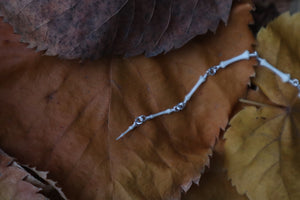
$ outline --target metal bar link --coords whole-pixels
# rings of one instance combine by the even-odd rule
[[[225,61],[220,62],[220,64],[209,68],[206,72],[205,74],[200,76],[197,82],[187,95],[185,96],[184,100],[173,107],[154,114],[148,115],[149,116],[142,115],[136,118],[132,125],[128,127],[128,129],[121,134],[116,140],[118,140],[121,138],[129,132],[140,126],[147,121],[153,119],[162,115],[165,115],[180,111],[184,109],[191,98],[199,87],[206,81],[209,76],[214,76],[218,71],[218,70],[226,68],[229,65],[238,61],[244,60],[248,60],[252,57],[255,57],[258,61],[261,66],[267,68],[273,72],[281,78],[283,82],[287,82],[298,89],[298,95],[300,98],[300,84],[298,79],[292,79],[290,78],[290,74],[284,73],[279,70],[267,62],[266,60],[259,57],[257,52],[250,53],[247,49],[246,51],[239,55]]]
[[[264,59],[261,58],[257,56],[257,59],[260,65],[261,66],[266,68],[270,70],[275,73],[275,74],[281,78],[282,82],[288,83],[297,88],[298,90],[298,96],[300,99],[300,85],[299,80],[295,78],[291,78],[291,75],[287,73],[284,73],[279,70],[273,66]]]

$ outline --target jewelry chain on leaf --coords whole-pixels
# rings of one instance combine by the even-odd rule
[[[214,76],[217,72],[219,69],[223,69],[227,67],[229,65],[235,62],[242,60],[248,60],[252,57],[255,57],[258,61],[260,66],[267,68],[273,72],[278,76],[280,77],[283,82],[287,82],[298,89],[298,96],[300,99],[300,85],[299,80],[295,78],[293,80],[288,73],[284,73],[279,70],[266,61],[266,60],[259,57],[257,52],[250,53],[247,49],[245,52],[237,56],[232,58],[225,61],[220,62],[220,64],[212,67],[207,70],[205,74],[200,76],[197,82],[187,95],[185,96],[184,100],[173,107],[157,113],[149,115],[148,116],[142,115],[136,118],[132,125],[128,127],[128,129],[119,136],[119,137],[115,139],[118,140],[128,133],[129,132],[141,125],[145,122],[149,120],[153,119],[159,116],[164,115],[170,114],[176,112],[178,112],[184,109],[186,105],[189,101],[198,88],[204,83],[209,76]]]

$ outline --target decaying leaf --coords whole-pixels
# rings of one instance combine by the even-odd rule
[[[93,0],[88,1],[80,0],[64,1],[62,2],[57,0],[51,1],[0,0],[0,15],[4,16],[7,21],[12,24],[16,32],[22,34],[22,41],[30,44],[30,47],[37,47],[37,51],[46,50],[46,55],[58,55],[65,58],[98,58],[106,54],[123,55],[130,56],[144,53],[147,56],[153,56],[182,46],[195,36],[206,33],[209,30],[215,32],[221,20],[226,23],[231,9],[232,0],[188,0],[184,1],[176,0],[105,0],[107,1]]]
[[[46,200],[47,198],[40,193],[44,184],[39,181],[25,170],[12,158],[5,153],[0,149],[0,199],[3,200]]]
[[[86,200],[93,199],[120,199],[124,200],[155,199],[180,199],[180,188],[187,190],[193,182],[198,180],[201,172],[209,161],[209,155],[221,128],[225,128],[231,108],[245,91],[250,76],[253,72],[252,66],[256,60],[238,62],[209,79],[192,99],[183,112],[165,116],[149,121],[119,141],[114,139],[127,128],[135,117],[141,114],[150,114],[169,107],[182,100],[198,79],[208,68],[241,53],[247,49],[252,51],[253,37],[247,26],[252,19],[250,12],[251,6],[246,3],[235,4],[227,27],[221,26],[215,35],[211,34],[197,39],[182,49],[151,59],[143,56],[127,59],[115,58],[81,63],[44,56],[18,43],[18,37],[7,24],[0,22],[0,97],[0,144],[5,150],[26,163],[36,166],[40,169],[50,171],[50,177],[56,180],[70,199]]]
[[[200,180],[199,185],[194,184],[191,188],[187,193],[183,195],[181,200],[248,200],[247,196],[238,194],[236,190],[231,184],[227,177],[226,170],[224,166],[224,149],[223,140],[219,140],[216,146],[215,146],[213,155],[211,161],[210,166],[205,171]]]
[[[61,188],[57,187],[57,182],[53,181],[52,180],[48,178],[48,172],[40,171],[38,171],[35,167],[33,168],[26,165],[20,165],[20,167],[21,167],[29,173],[31,174],[25,178],[26,181],[39,188],[40,188],[40,193],[42,194],[51,200],[67,200],[67,199]]]
[[[225,135],[227,140],[225,145],[228,173],[233,183],[241,194],[246,193],[251,199],[260,200],[270,199],[275,200],[293,200],[300,199],[300,159],[299,155],[300,145],[300,100],[297,96],[297,89],[286,83],[282,83],[279,77],[266,69],[262,69],[258,67],[254,83],[259,86],[261,92],[274,104],[267,104],[265,100],[260,108],[249,106],[236,115],[230,122],[231,127]],[[300,18],[300,14],[290,15],[285,13],[268,25],[266,29],[262,29],[258,35],[258,51],[261,57],[265,58],[273,65],[285,72],[290,73],[292,77],[300,79],[300,39],[299,34],[300,26],[299,22]],[[252,97],[251,101],[256,101]],[[257,99],[263,99],[262,96]],[[260,102],[255,103],[257,106]]]

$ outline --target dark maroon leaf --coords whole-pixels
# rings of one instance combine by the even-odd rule
[[[21,34],[23,42],[29,43],[32,48],[36,47],[38,51],[46,50],[45,55],[58,55],[61,57],[70,59],[77,58],[90,58],[95,59],[107,54],[131,56],[142,54],[149,56],[154,56],[182,46],[195,36],[206,33],[209,30],[214,32],[221,20],[226,23],[231,8],[232,0],[158,0],[69,0],[65,1],[53,0],[0,0],[0,15],[4,16],[6,21],[13,25],[16,32]]]

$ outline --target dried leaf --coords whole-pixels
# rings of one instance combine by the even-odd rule
[[[67,199],[61,188],[57,187],[57,183],[48,178],[48,172],[38,171],[35,167],[33,168],[29,166],[23,165],[20,166],[29,173],[30,173],[30,176],[27,176],[24,180],[39,188],[40,188],[40,193],[47,197],[51,200],[67,200]]]
[[[271,4],[265,3],[264,0],[262,4],[260,0],[256,1],[254,1],[255,5],[255,10],[251,13],[253,14],[254,22],[251,26],[251,28],[256,36],[257,34],[262,27],[264,27],[271,21],[275,18],[279,16],[280,14],[276,7],[273,3]]]
[[[239,195],[236,190],[231,184],[227,177],[226,170],[224,166],[224,153],[223,140],[220,140],[215,147],[210,166],[201,177],[199,185],[193,185],[189,191],[185,194],[183,194],[182,200],[247,200],[247,197],[243,195]]]
[[[300,142],[299,127],[300,117],[299,113],[300,105],[300,100],[297,96],[297,89],[286,83],[282,83],[279,77],[266,69],[258,68],[256,77],[253,82],[260,87],[261,92],[274,104],[263,105],[258,109],[251,106],[247,107],[235,116],[230,122],[231,127],[225,135],[227,140],[225,145],[227,161],[228,173],[233,183],[241,194],[246,193],[251,199],[260,200],[270,199],[275,200],[292,200],[300,199],[300,158],[298,154],[300,149]],[[285,72],[290,73],[292,77],[300,79],[300,53],[299,49],[300,41],[299,33],[300,27],[300,14],[290,15],[285,13],[268,25],[266,29],[262,29],[258,35],[258,51],[261,57],[265,58],[273,65]],[[259,97],[256,99],[263,99],[263,97]],[[256,102],[257,105],[262,102]],[[262,103],[266,104],[266,100]]]
[[[254,2],[256,6],[268,8],[268,7],[272,7],[273,4],[276,8],[278,12],[279,11],[281,13],[285,12],[289,10],[290,6],[291,3],[297,1],[295,0],[253,0],[253,2]]]
[[[204,34],[209,30],[215,32],[221,19],[226,24],[231,8],[232,0],[188,0],[184,1],[176,0],[142,0],[138,1],[134,0],[115,0],[105,1],[95,0],[85,1],[81,0],[63,1],[48,1],[0,0],[0,16],[3,15],[8,22],[13,25],[16,32],[22,34],[22,41],[30,44],[30,47],[37,47],[37,51],[46,50],[46,55],[58,55],[65,58],[98,58],[106,54],[122,55],[131,56],[145,53],[146,56],[154,56],[172,49],[181,47],[191,39],[200,34]]]
[[[129,126],[136,115],[153,113],[174,105],[181,100],[207,68],[217,64],[221,61],[237,55],[248,49],[250,50],[254,39],[248,28],[251,17],[249,4],[244,3],[235,5],[228,27],[222,26],[215,35],[209,35],[194,41],[184,48],[160,57],[150,59],[142,56],[129,59],[114,58],[80,64],[74,61],[61,60],[51,57],[42,56],[18,43],[18,38],[6,24],[1,23],[0,31],[0,124],[2,128],[0,135],[0,145],[13,155],[43,170],[50,171],[50,177],[56,180],[70,199],[137,199],[180,199],[180,187],[187,191],[193,180],[199,180],[201,171],[208,162],[208,157],[221,128],[225,128],[229,114],[238,97],[244,93],[250,76],[253,72],[252,66],[256,60],[238,62],[209,79],[193,98],[184,111],[150,121],[137,129],[121,140],[115,141],[116,137]]]
[[[293,13],[300,11],[300,0],[252,0],[255,5],[255,9],[253,12],[254,23],[251,27],[254,33],[257,34],[260,29],[260,28],[264,27],[275,18],[279,16],[280,14],[284,12],[289,11]]]
[[[41,189],[31,184],[31,183],[25,180],[29,177],[34,178],[14,161],[14,159],[9,156],[0,149],[0,199],[3,200],[44,200],[46,199],[43,195],[38,193]]]

